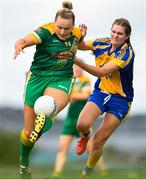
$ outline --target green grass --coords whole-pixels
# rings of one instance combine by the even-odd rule
[[[14,165],[18,164],[19,158],[19,135],[20,134],[16,133],[3,132],[1,130],[0,135],[0,165],[5,165],[9,164],[10,165]],[[16,160],[17,158],[17,162]]]
[[[124,167],[118,168],[108,169],[107,174],[106,176],[100,176],[97,169],[95,168],[90,178],[93,179],[146,179],[146,175],[145,168],[146,166],[139,168],[137,167],[133,168],[127,167],[127,165],[126,164],[124,169]],[[61,178],[66,179],[78,179],[80,178],[80,174],[83,164],[75,163],[67,163]],[[32,170],[32,177],[35,179],[52,179],[52,175],[53,167],[51,166],[47,166],[49,167],[43,166],[45,167],[33,167]],[[20,178],[19,175],[19,171],[18,167],[14,166],[0,166],[0,179],[16,179]]]
[[[117,151],[115,147],[109,147],[106,151],[107,160],[108,174],[105,176],[100,176],[97,169],[95,168],[90,178],[95,179],[146,179],[146,173],[145,169],[146,165],[146,159],[145,157],[141,158],[135,158],[135,153],[125,154],[122,152]],[[5,132],[4,132],[0,134],[0,179],[18,179],[20,178],[19,173],[18,160],[19,162],[19,135],[17,134],[12,134],[14,133],[9,134]],[[69,161],[65,165],[64,171],[61,178],[66,179],[79,179],[80,177],[80,173],[82,168],[85,164],[84,162],[67,160]],[[32,177],[35,179],[52,179],[53,165],[53,161],[50,165],[48,161],[48,166],[32,166]]]

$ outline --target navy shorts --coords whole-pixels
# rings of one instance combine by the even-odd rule
[[[101,91],[97,89],[96,88],[90,96],[88,100],[88,102],[92,102],[96,104],[100,109],[103,115],[104,112],[108,112],[115,115],[120,121],[121,121],[125,120],[130,110],[131,104],[126,98],[121,96],[117,94],[111,94]]]

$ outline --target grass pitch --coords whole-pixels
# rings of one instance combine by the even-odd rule
[[[107,174],[104,176],[100,176],[100,175],[97,169],[95,168],[90,178],[91,179],[146,179],[146,175],[145,168],[146,166],[140,167],[132,167],[134,168],[127,167],[126,163],[124,168],[124,165],[118,168],[117,167],[110,169],[107,170]],[[83,164],[75,163],[76,162],[72,163],[71,162],[66,164],[64,171],[60,179],[80,179],[80,174]],[[35,179],[53,179],[52,174],[53,170],[53,166],[47,166],[49,167],[43,166],[45,167],[40,166],[42,167],[32,167],[32,178]],[[19,168],[16,166],[0,166],[0,179],[18,179],[20,178],[19,173]]]

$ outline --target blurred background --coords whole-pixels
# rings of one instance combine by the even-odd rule
[[[98,37],[109,37],[111,26],[114,20],[121,17],[127,18],[130,21],[132,28],[131,42],[136,54],[134,69],[134,87],[135,97],[132,106],[130,115],[124,124],[121,125],[109,140],[105,147],[104,156],[109,174],[109,178],[146,178],[145,168],[146,166],[146,87],[146,73],[145,69],[146,65],[145,57],[146,39],[146,9],[146,0],[91,0],[93,1],[85,0],[70,0],[73,4],[73,10],[76,16],[76,24],[78,25],[84,22],[88,27],[88,32],[86,38],[86,40],[94,39]],[[31,47],[25,50],[25,52],[13,62],[14,45],[15,41],[20,38],[25,36],[43,24],[49,21],[53,21],[56,13],[61,7],[63,0],[0,0],[0,22],[1,26],[0,31],[0,47],[1,51],[0,72],[0,178],[18,178],[19,148],[19,134],[23,126],[23,92],[25,79],[25,75],[29,68],[33,59],[35,48]],[[54,127],[37,142],[31,157],[31,162],[34,174],[34,178],[49,178],[54,165],[55,156],[57,151],[59,136],[61,130],[61,126],[65,118],[68,106],[57,117]],[[65,167],[64,178],[72,178],[70,174],[75,171],[73,178],[78,178],[79,173],[87,158],[87,153],[82,156],[77,156],[74,151],[76,140],[75,140],[71,148],[68,161]],[[77,56],[89,63],[94,65],[94,58],[89,51],[84,52],[78,51]],[[102,120],[102,115],[95,125],[94,129],[97,128]],[[92,88],[96,79],[93,76],[89,75],[92,82]],[[95,177],[98,177],[98,173],[95,172]]]

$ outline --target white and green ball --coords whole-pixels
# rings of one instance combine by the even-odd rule
[[[34,110],[37,116],[38,115],[42,113],[45,113],[46,117],[54,117],[56,115],[57,109],[57,103],[56,101],[53,97],[45,95],[40,97],[36,100],[36,101],[34,105]]]

